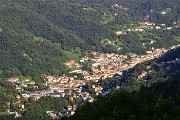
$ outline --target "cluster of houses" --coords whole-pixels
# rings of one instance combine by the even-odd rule
[[[54,119],[59,119],[59,117],[62,117],[74,115],[77,108],[77,105],[68,105],[68,106],[63,109],[64,110],[59,110],[58,112],[56,111],[47,111],[47,114],[50,116]]]
[[[114,54],[115,53],[109,54],[104,53],[102,54],[94,52],[88,53],[82,58],[80,60],[78,63],[72,60],[66,62],[65,65],[70,68],[72,68],[71,73],[75,73],[82,74],[84,79],[80,79],[76,76],[70,77],[65,75],[57,77],[53,76],[45,75],[44,77],[44,81],[43,85],[48,87],[49,88],[45,90],[35,91],[34,92],[26,91],[22,88],[24,88],[30,85],[34,87],[34,88],[38,88],[35,83],[27,78],[23,80],[20,81],[19,78],[13,77],[8,79],[9,82],[13,83],[16,87],[16,89],[22,94],[18,96],[17,100],[21,97],[27,98],[32,97],[36,100],[43,96],[62,97],[68,97],[68,98],[73,101],[78,98],[82,100],[83,101],[93,102],[94,100],[94,93],[93,95],[85,90],[83,90],[85,85],[91,83],[91,87],[95,94],[95,95],[99,95],[104,93],[103,88],[100,84],[96,84],[100,81],[98,80],[103,80],[108,78],[112,78],[115,74],[122,75],[122,71],[132,68],[137,64],[157,58],[168,51],[168,50],[173,49],[180,45],[176,45],[178,46],[174,46],[169,49],[162,48],[149,50],[146,55],[141,55],[131,54],[127,56],[128,55]],[[71,106],[67,106],[67,108],[59,112],[60,117],[61,116],[69,116],[74,114],[76,110],[75,107]],[[81,67],[82,68],[84,62],[88,61],[89,59],[92,63],[91,67],[92,71],[92,72],[82,70]],[[138,77],[139,79],[145,76],[150,72],[153,72],[149,70],[150,71],[143,71]],[[56,118],[54,112],[50,111],[47,113],[54,118]]]
[[[122,6],[117,4],[113,4],[111,7],[115,9],[121,9],[119,10],[129,11],[129,8],[126,8]]]
[[[139,26],[135,28],[128,28],[127,30],[119,31],[114,32],[118,35],[124,35],[128,33],[126,32],[142,32],[149,29],[156,29],[157,30],[162,29],[169,30],[173,29],[173,27],[169,27],[168,25],[168,27],[164,24],[155,25],[157,24],[150,22],[139,22],[138,24]],[[176,22],[173,22],[173,25],[176,25]]]
[[[64,109],[59,111],[59,114],[61,117],[74,115],[77,108],[77,105],[68,105],[68,106],[64,108]]]
[[[100,80],[104,80],[104,79],[113,77],[116,73],[117,74],[121,75],[123,71],[133,67],[137,64],[160,57],[163,54],[169,50],[164,48],[160,48],[158,49],[154,49],[147,51],[147,54],[145,55],[139,55],[131,54],[129,60],[127,60],[128,56],[124,55],[114,54],[115,53],[109,54],[102,54],[98,55],[95,52],[91,53],[94,57],[93,58],[89,58],[88,55],[82,58],[78,64],[80,64],[86,61],[87,60],[91,59],[92,63],[92,64],[91,68],[93,72],[92,72],[93,74],[88,73],[88,71],[84,71],[80,69],[71,71],[71,72],[76,73],[82,73],[84,76],[83,84],[87,83],[85,82],[93,81],[93,83],[97,83]],[[96,84],[92,84],[92,87],[97,94],[97,95],[102,93],[103,89],[103,87]],[[72,68],[76,67],[76,63],[69,65],[68,67]],[[148,73],[141,73],[143,74],[139,76],[141,77],[146,76],[144,75]],[[177,46],[174,46],[170,48],[172,49]],[[69,79],[71,79],[70,77]],[[79,89],[78,90],[79,92]]]
[[[16,88],[17,91],[21,93],[22,92],[24,91],[24,88],[26,88],[30,86],[31,86],[35,89],[38,89],[38,86],[34,84],[36,84],[36,83],[28,78],[26,78],[22,80],[18,79],[20,78],[14,77],[12,77],[8,79],[8,81],[14,84]]]

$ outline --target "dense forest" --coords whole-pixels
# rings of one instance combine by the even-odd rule
[[[179,89],[180,85],[179,80],[173,80],[171,81],[167,81],[164,83],[160,83],[156,84],[149,88],[146,88],[142,87],[139,92],[134,92],[130,93],[126,91],[120,90],[107,97],[99,98],[96,102],[92,104],[88,103],[84,106],[80,107],[77,111],[75,115],[67,119],[74,120],[90,120],[94,119],[101,120],[132,120],[142,120],[146,119],[150,120],[154,119],[156,120],[160,119],[169,120],[176,120],[180,118],[179,114],[180,108],[179,93]],[[172,92],[169,91],[174,91]]]
[[[143,19],[144,17],[145,16],[150,15],[151,17],[150,19],[154,22],[161,23],[170,24],[171,22],[179,20],[180,14],[180,1],[176,0],[105,0],[107,1],[101,0],[89,0],[87,1],[81,0],[78,1],[85,2],[92,4],[98,4],[102,6],[105,6],[109,8],[113,5],[111,4],[118,4],[125,7],[125,8],[129,8],[128,9],[129,14],[139,19]],[[167,15],[169,16],[165,16],[161,14],[159,14],[163,11],[166,11],[168,7],[170,14]],[[75,1],[77,0],[73,0]]]
[[[96,41],[100,38],[111,38],[115,37],[113,31],[109,30],[104,26],[99,23],[99,19],[102,15],[102,8],[96,12],[91,12],[83,11],[82,6],[63,1],[49,1],[45,2],[41,0],[34,1],[24,0],[16,0],[10,1],[2,0],[0,6],[0,70],[0,74],[1,78],[6,78],[16,76],[31,76],[33,80],[38,81],[42,81],[41,75],[43,74],[62,75],[66,71],[63,63],[67,58],[66,54],[64,54],[63,50],[70,50],[76,47],[78,47],[84,50],[95,50],[95,46],[100,44]]]
[[[168,0],[149,1],[138,0],[138,2],[134,0],[110,0],[102,1],[90,0],[86,1],[82,0],[60,0],[56,1],[50,0],[1,0],[0,3],[0,76],[3,79],[15,76],[23,76],[27,77],[29,76],[34,80],[38,82],[42,82],[41,74],[49,74],[57,76],[68,72],[63,63],[63,62],[69,59],[67,55],[64,51],[71,51],[77,48],[81,50],[81,52],[93,51],[113,53],[121,53],[125,54],[132,53],[143,54],[151,47],[167,47],[179,43],[179,27],[169,31],[159,30],[161,31],[148,31],[146,35],[140,33],[130,32],[123,36],[117,36],[115,32],[131,24],[136,24],[140,21],[144,20],[143,18],[149,14],[151,10],[155,10],[151,14],[152,18],[145,21],[151,21],[157,23],[163,23],[168,25],[175,21],[179,20],[179,0],[167,1]],[[123,10],[110,7],[114,4],[118,4],[122,6]],[[170,13],[164,17],[158,12],[161,12],[165,9]],[[148,44],[150,40],[158,41],[153,44]],[[143,46],[142,43],[147,43],[147,46]],[[113,44],[104,44],[109,42]],[[125,8],[129,9],[124,10]]]

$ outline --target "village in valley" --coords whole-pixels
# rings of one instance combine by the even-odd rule
[[[0,120],[3,118],[28,119],[61,119],[72,118],[80,113],[80,118],[95,116],[91,118],[108,119],[112,117],[114,119],[137,119],[145,115],[144,119],[153,118],[151,119],[172,118],[175,116],[179,117],[178,113],[171,112],[179,109],[178,104],[179,96],[174,93],[178,92],[173,85],[169,85],[164,84],[167,88],[161,87],[161,90],[153,88],[155,82],[157,87],[160,88],[158,82],[169,81],[171,77],[169,71],[176,71],[171,73],[173,79],[177,79],[175,73],[179,74],[179,69],[175,70],[170,66],[180,67],[176,63],[180,63],[180,58],[164,61],[164,57],[180,47],[180,9],[178,0],[171,1],[165,0],[154,1],[142,0],[138,1],[109,0],[105,1],[101,0],[98,1],[94,0],[61,0],[57,1],[43,0],[25,1],[11,0],[2,0],[1,4],[0,35],[0,67],[0,99]],[[123,96],[119,94],[112,96],[123,91],[128,92],[128,94]],[[141,89],[146,87],[155,91]],[[88,111],[87,114],[82,114],[82,111]],[[121,102],[119,98],[126,98],[121,100],[127,102]],[[109,102],[104,102],[107,97]],[[87,104],[87,109],[82,107]],[[117,95],[120,97],[115,101]],[[172,91],[167,87],[172,87]],[[99,103],[103,103],[101,108]],[[166,97],[166,91],[169,96]],[[96,107],[99,107],[99,112]],[[98,117],[102,115],[102,118]]]
[[[76,62],[73,60],[66,61],[64,64],[69,68],[71,69],[70,73],[75,75],[73,76],[69,76],[65,75],[57,77],[57,76],[44,75],[44,81],[43,85],[47,87],[47,89],[41,90],[35,91],[37,90],[39,86],[33,81],[27,78],[23,80],[20,81],[19,78],[15,77],[9,78],[8,81],[12,83],[16,86],[16,91],[17,89],[20,94],[15,98],[20,99],[22,97],[27,99],[31,97],[33,97],[35,101],[44,96],[58,97],[67,98],[73,102],[75,104],[68,105],[64,110],[60,110],[58,114],[54,111],[47,111],[48,114],[54,118],[57,118],[59,113],[60,116],[69,116],[74,114],[78,106],[75,102],[77,99],[83,102],[92,102],[95,100],[95,96],[100,95],[105,95],[109,93],[109,91],[105,91],[99,81],[114,77],[115,75],[120,76],[123,74],[123,71],[133,68],[137,64],[157,58],[161,56],[169,50],[174,49],[180,46],[180,45],[176,45],[178,46],[172,46],[172,47],[168,49],[162,48],[157,49],[151,48],[152,49],[148,51],[147,50],[146,55],[140,55],[132,54],[126,55],[111,53],[113,54],[92,52],[88,53],[79,60],[79,62]],[[145,76],[150,72],[153,72],[150,70],[148,71],[143,71],[137,78],[141,78]],[[82,69],[84,63],[88,63],[87,62],[91,65],[89,67],[86,71]],[[29,86],[33,87],[36,90],[32,92],[23,89],[28,87]],[[83,87],[90,83],[90,88],[93,92],[89,92],[85,89],[89,89],[89,88],[85,87]],[[24,110],[24,105],[20,103],[20,108]],[[80,73],[81,77],[78,76]]]
[[[139,55],[131,53],[124,55],[125,54],[108,53],[88,52],[81,57],[79,61],[69,60],[64,63],[66,67],[70,70],[69,73],[71,76],[65,74],[61,76],[43,75],[44,80],[42,84],[44,87],[44,89],[39,89],[39,85],[32,80],[28,78],[21,80],[17,77],[13,77],[8,79],[9,82],[13,83],[15,87],[19,94],[16,98],[18,101],[22,98],[29,99],[27,98],[32,98],[37,102],[41,97],[45,96],[58,97],[68,99],[69,102],[67,107],[62,110],[58,111],[47,111],[48,115],[55,119],[59,118],[59,116],[63,117],[64,116],[70,116],[74,114],[78,106],[86,102],[90,102],[90,103],[94,102],[96,96],[101,95],[106,95],[111,92],[111,88],[109,88],[106,91],[102,85],[101,85],[100,81],[106,80],[114,77],[120,80],[118,76],[122,76],[124,71],[126,71],[132,68],[138,64],[158,58],[168,51],[180,46],[180,45],[175,45],[168,49],[164,48],[158,48],[150,47],[148,51],[143,55]],[[113,31],[118,36],[125,35],[129,32],[136,32],[143,33],[150,30],[171,30],[175,27],[179,27],[179,24],[177,22],[173,22],[172,25],[174,27],[167,26],[163,24],[156,25],[155,23],[147,22],[141,22],[134,24],[130,24],[131,27],[128,28],[126,27],[119,31]],[[152,66],[148,66],[149,71],[143,71],[139,74],[138,79],[144,78],[147,74],[152,72],[151,67]],[[19,106],[20,110],[24,110],[26,106],[19,101]],[[129,10],[116,4],[112,6],[113,8],[117,7],[125,10]],[[115,41],[110,41],[109,39],[108,44],[115,45]],[[16,113],[16,117],[22,116],[16,112],[8,112],[12,114]],[[153,44],[154,42],[152,39],[149,44]],[[121,50],[121,48],[117,46],[117,50]],[[120,88],[117,84],[116,89]],[[28,90],[29,87],[34,90]],[[143,43],[144,47],[147,43]],[[162,14],[166,14],[163,11]],[[115,15],[119,15],[116,12]]]
[[[71,76],[65,74],[62,76],[43,75],[44,81],[42,84],[44,87],[44,89],[39,89],[39,86],[32,80],[28,78],[21,80],[17,77],[13,77],[8,79],[8,81],[14,84],[19,94],[16,98],[18,100],[21,98],[26,98],[24,99],[32,98],[36,101],[44,96],[59,97],[68,99],[72,104],[68,103],[68,106],[59,112],[55,111],[46,111],[52,118],[56,119],[60,116],[69,116],[74,114],[78,106],[84,102],[88,102],[92,103],[95,99],[96,96],[101,95],[106,95],[110,93],[111,89],[105,90],[99,81],[106,80],[115,77],[120,80],[118,76],[122,76],[124,71],[126,71],[132,68],[138,64],[158,58],[168,51],[180,46],[180,45],[175,45],[168,49],[164,48],[158,48],[150,47],[148,51],[143,55],[139,55],[131,53],[125,55],[123,54],[107,53],[89,52],[82,56],[79,61],[69,60],[64,63],[67,68],[70,69],[69,73]],[[119,31],[115,31],[117,36],[121,35],[125,35],[129,32],[144,32],[148,30],[154,30],[152,29],[159,30],[161,29],[166,30],[170,30],[174,28],[172,27],[168,27],[164,24],[157,25],[153,23],[149,22],[139,22],[137,27],[132,24],[130,28]],[[148,71],[143,71],[140,75],[139,73],[138,79],[145,77],[148,73],[152,72],[150,65]],[[25,107],[20,101],[19,107],[22,111]],[[173,22],[174,27],[179,27],[177,23]],[[26,89],[30,87],[34,90],[33,91]],[[153,44],[154,41],[150,41],[150,44]],[[21,116],[17,112],[17,117]],[[110,40],[109,44],[113,43]],[[144,42],[143,45],[147,45]],[[118,90],[118,84],[116,87]],[[120,48],[117,49],[120,50]]]

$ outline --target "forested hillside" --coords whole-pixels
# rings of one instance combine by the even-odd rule
[[[146,50],[152,47],[158,48],[159,47],[168,47],[178,43],[179,41],[179,27],[169,31],[164,30],[149,30],[144,33],[129,32],[125,35],[119,36],[114,33],[134,27],[131,26],[138,26],[138,21],[143,21],[145,16],[149,15],[151,10],[154,10],[151,15],[151,19],[145,20],[160,23],[167,23],[167,25],[179,20],[179,0],[167,1],[158,0],[158,2],[154,0],[149,2],[147,1],[138,0],[138,2],[134,0],[108,0],[104,1],[100,0],[90,0],[86,1],[82,0],[1,0],[0,3],[0,78],[7,78],[17,76],[31,77],[34,81],[42,81],[41,74],[49,74],[57,76],[68,72],[63,63],[70,58],[66,55],[64,51],[72,51],[79,48],[81,52],[93,51],[126,54],[131,53],[144,54]],[[123,7],[121,9],[111,7],[115,4],[119,4]],[[163,17],[160,13],[165,9],[168,14]],[[149,43],[153,41],[153,45]],[[147,46],[143,46],[143,44],[147,44]]]
[[[151,88],[141,88],[141,90],[137,92],[130,93],[126,91],[119,91],[107,97],[99,98],[96,102],[92,104],[88,103],[86,105],[79,108],[74,116],[73,116],[67,119],[70,120],[90,120],[94,119],[99,120],[130,120],[142,120],[146,119],[150,120],[154,119],[157,120],[159,119],[176,120],[180,118],[179,113],[180,109],[179,102],[179,80],[174,80],[176,81],[167,81],[167,82],[152,86]],[[169,91],[171,91],[174,90],[173,93],[169,94]],[[171,95],[175,95],[172,99]]]
[[[143,19],[144,17],[149,15],[150,16],[150,20],[154,22],[161,23],[170,24],[171,22],[179,20],[180,16],[180,1],[178,0],[105,0],[107,1],[101,0],[90,0],[86,1],[82,0],[78,0],[81,1],[83,4],[83,2],[87,2],[92,4],[96,4],[95,3],[100,5],[105,6],[109,8],[113,5],[111,4],[118,4],[128,9],[129,14],[130,14],[135,17],[139,19]],[[164,11],[165,12],[167,12],[167,15],[163,15],[160,13]]]
[[[79,87],[84,87],[83,74],[71,74],[70,71],[75,69],[66,67],[65,63],[74,64],[81,69],[81,64],[78,63],[80,59],[87,58],[82,66],[82,70],[88,71],[92,72],[91,65],[94,61],[87,57],[91,52],[96,54],[113,53],[128,57],[124,62],[132,55],[141,55],[150,52],[159,48],[169,48],[180,43],[180,0],[0,0],[0,107],[0,120],[14,119],[25,120],[49,120],[53,118],[47,114],[57,115],[57,119],[65,116],[60,113],[64,110],[68,113],[65,117],[73,114],[67,112],[66,109],[75,102],[79,107],[75,115],[64,119],[83,120],[99,119],[108,120],[116,120],[135,119],[139,120],[154,119],[168,119],[175,120],[180,119],[180,80],[180,63],[179,48],[170,52],[161,58],[143,63],[137,64],[134,68],[124,71],[120,77],[115,76],[104,81],[100,80],[97,84],[102,84],[102,88],[105,92],[105,96],[101,97],[93,98],[94,103],[89,103],[83,102],[82,98],[72,93],[73,97],[67,94],[66,91],[70,93],[70,89],[64,91],[61,97],[51,97],[61,95],[54,90],[45,90],[53,86],[61,88],[62,87],[67,88],[67,86],[56,86],[53,81],[59,78],[59,76],[65,77],[68,85],[72,81],[72,88],[72,92]],[[68,78],[77,75],[78,81],[81,78],[83,86],[74,87],[74,80]],[[114,94],[108,94],[119,88]],[[47,83],[52,78],[52,85]],[[106,91],[109,92],[106,97]]]
[[[1,0],[0,3],[0,68],[0,76],[4,78],[16,76],[30,76],[37,81],[41,81],[40,75],[45,74],[62,75],[65,68],[62,63],[67,59],[66,56],[62,50],[70,50],[73,48],[78,47],[84,50],[95,50],[97,46],[100,46],[98,41],[104,38],[111,38],[115,37],[113,31],[109,30],[105,25],[100,24],[100,20],[105,10],[103,8],[99,8],[86,11],[82,5],[76,4],[61,0],[57,1],[27,0]]]

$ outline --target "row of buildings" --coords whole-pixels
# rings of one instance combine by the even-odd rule
[[[180,45],[176,45],[178,46],[174,46],[169,49],[161,48],[157,49],[149,50],[146,55],[138,55],[134,54],[124,55],[112,53],[113,54],[106,54],[104,53],[102,54],[94,52],[88,53],[82,58],[80,60],[78,63],[72,60],[65,63],[66,66],[72,69],[70,72],[73,73],[82,74],[84,78],[80,79],[76,76],[72,76],[70,77],[65,75],[56,77],[54,76],[45,75],[44,77],[44,81],[43,85],[48,87],[48,89],[44,90],[39,90],[33,92],[27,91],[23,89],[29,86],[29,85],[36,89],[37,88],[38,89],[38,87],[35,82],[29,79],[19,80],[19,78],[13,77],[14,78],[10,78],[7,80],[15,85],[17,90],[22,94],[17,97],[22,97],[27,98],[32,97],[36,100],[43,96],[62,97],[67,98],[72,101],[74,101],[77,99],[81,99],[82,101],[86,101],[93,102],[94,100],[94,96],[97,95],[103,94],[103,88],[104,87],[99,84],[98,85],[99,80],[104,80],[108,78],[112,78],[115,74],[122,75],[122,71],[132,68],[137,64],[157,58],[168,51],[168,50],[173,49]],[[68,115],[72,115],[75,113],[76,109],[70,109],[70,105],[69,108],[66,109],[62,111],[58,114]],[[89,61],[91,61],[91,72],[82,70],[83,63]],[[90,84],[91,91],[92,90],[93,90],[93,94],[87,91],[85,87],[83,87]],[[144,77],[147,73],[145,70],[143,73],[138,76],[138,78],[140,78]],[[54,115],[52,111],[47,114]]]

